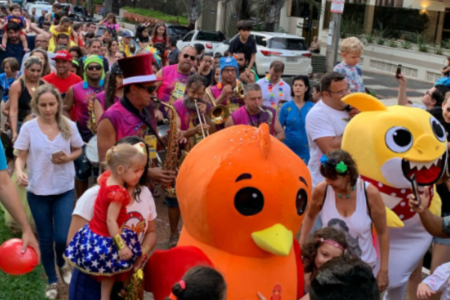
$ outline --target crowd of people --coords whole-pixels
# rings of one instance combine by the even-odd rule
[[[292,86],[282,79],[285,64],[274,59],[266,76],[259,78],[255,70],[256,43],[250,35],[252,23],[244,20],[238,23],[239,38],[233,40],[226,54],[206,52],[202,45],[188,46],[177,50],[175,38],[169,38],[164,23],[138,25],[134,39],[128,31],[123,31],[112,13],[99,23],[73,24],[57,2],[50,13],[44,11],[40,17],[26,14],[16,5],[12,5],[5,21],[0,55],[1,63],[0,85],[2,90],[1,121],[2,141],[10,141],[9,149],[0,149],[0,198],[7,211],[23,231],[24,246],[29,245],[39,253],[47,277],[46,299],[58,298],[56,263],[61,279],[70,286],[70,299],[113,299],[123,288],[132,268],[143,266],[156,244],[155,221],[156,217],[155,198],[163,197],[168,210],[170,228],[169,249],[177,245],[181,215],[176,194],[169,192],[176,178],[176,168],[162,167],[159,154],[171,143],[177,144],[175,157],[189,151],[204,139],[228,127],[239,125],[259,126],[265,122],[274,138],[284,142],[309,168],[314,189],[304,220],[300,238],[308,293],[301,299],[378,299],[386,289],[385,300],[395,299],[406,290],[406,282],[392,284],[399,261],[390,260],[390,242],[384,203],[378,189],[359,175],[357,163],[348,152],[340,149],[346,125],[360,112],[341,100],[350,93],[365,92],[359,61],[364,45],[356,38],[345,39],[341,44],[342,62],[313,86],[306,75],[294,76]],[[434,237],[431,276],[420,284],[421,265],[402,277],[409,279],[409,299],[426,299],[448,287],[450,231],[448,180],[436,186],[443,201],[443,218],[432,215],[428,209],[430,195],[426,188],[419,205],[412,196],[409,205],[418,214],[425,229]],[[226,281],[218,271],[204,267],[197,267],[188,271],[180,282],[174,285],[169,299],[226,299]],[[447,133],[450,128],[450,95],[446,87],[438,85],[431,88],[423,97],[424,108],[441,123]],[[406,78],[399,73],[399,105],[411,106],[406,94]],[[26,33],[35,31],[35,47],[30,53]],[[7,162],[4,151],[14,168],[14,183],[7,172]],[[30,223],[35,223],[39,244],[31,230]],[[320,50],[315,39],[310,51]],[[20,204],[30,211],[30,215],[25,214]],[[96,36],[101,25],[101,37]],[[441,297],[448,297],[446,289]]]

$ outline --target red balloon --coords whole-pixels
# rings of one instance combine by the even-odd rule
[[[6,273],[12,275],[22,275],[30,272],[37,266],[38,262],[38,257],[34,249],[28,246],[24,254],[21,253],[23,244],[21,239],[14,238],[7,241],[3,243],[0,247],[0,269]]]

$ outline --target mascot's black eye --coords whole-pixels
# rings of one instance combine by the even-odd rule
[[[304,213],[308,202],[308,199],[306,191],[303,188],[299,190],[296,197],[296,204],[297,214],[300,216]]]
[[[411,147],[413,143],[413,139],[412,135],[409,130],[403,127],[394,127],[390,129],[389,129],[386,134],[385,139],[386,144],[391,151],[398,153],[402,153],[408,151]]]
[[[445,131],[443,127],[439,121],[433,117],[431,117],[430,120],[431,126],[435,135],[438,139],[439,141],[444,142],[446,139],[446,135]]]
[[[235,207],[239,213],[245,216],[250,216],[255,215],[262,211],[264,204],[264,198],[262,193],[258,189],[251,187],[246,187],[239,190],[236,194],[234,202]]]

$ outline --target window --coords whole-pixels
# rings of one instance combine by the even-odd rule
[[[202,41],[221,42],[225,40],[226,38],[223,33],[219,32],[213,32],[199,31],[195,40]]]
[[[303,39],[289,38],[273,38],[269,40],[269,48],[274,49],[290,50],[299,51],[307,51],[308,49],[307,45]]]
[[[267,47],[267,38],[263,36],[255,35],[255,40],[257,45],[260,46]]]
[[[191,41],[194,34],[194,32],[191,32],[185,36],[183,40],[184,41]]]

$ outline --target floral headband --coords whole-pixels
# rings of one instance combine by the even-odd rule
[[[327,239],[321,238],[317,238],[316,241],[318,241],[323,244],[328,244],[340,249],[345,252],[345,248],[341,245],[335,241]]]
[[[329,166],[334,167],[336,171],[340,174],[343,174],[347,172],[348,168],[348,166],[344,163],[346,162],[341,161],[338,163],[337,163],[333,160],[329,160],[329,158],[324,154],[323,154],[320,159],[320,163],[325,167]]]

